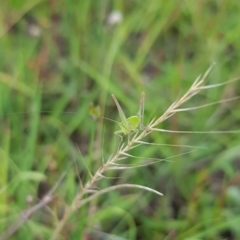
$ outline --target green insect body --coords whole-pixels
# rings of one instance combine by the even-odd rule
[[[132,116],[128,118],[127,119],[122,109],[115,96],[112,93],[112,97],[117,107],[121,121],[121,123],[119,123],[120,130],[114,133],[122,138],[121,134],[125,135],[129,135],[134,132],[137,132],[139,127],[139,125],[142,130],[143,128],[143,123],[144,105],[144,99],[145,95],[143,92],[141,98],[140,103],[140,107],[138,112],[137,115]]]
[[[120,129],[122,129],[120,131],[125,135],[129,134],[130,133],[135,132],[138,127],[140,123],[140,117],[136,116],[132,116],[128,118],[127,119],[127,124],[125,125],[122,123],[118,124],[120,125]]]

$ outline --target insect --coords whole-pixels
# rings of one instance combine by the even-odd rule
[[[127,119],[123,111],[114,94],[111,95],[116,105],[120,116],[121,122],[117,124],[119,124],[120,130],[119,130],[114,133],[119,136],[121,139],[122,141],[122,135],[128,135],[128,136],[135,132],[138,132],[140,125],[140,129],[143,130],[144,128],[143,124],[144,114],[144,108],[145,94],[146,93],[142,92],[140,100],[140,106],[137,115],[132,116],[128,118]]]

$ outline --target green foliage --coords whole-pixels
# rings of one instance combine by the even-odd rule
[[[79,189],[116,149],[115,123],[99,118],[98,114],[107,118],[117,119],[116,107],[109,96],[113,92],[121,103],[128,118],[119,113],[121,118],[120,131],[124,134],[134,131],[141,123],[142,113],[135,115],[141,91],[146,92],[145,112],[144,116],[146,125],[153,117],[162,115],[171,104],[188,89],[199,74],[204,72],[213,61],[217,63],[208,79],[208,84],[217,84],[240,75],[239,13],[240,1],[195,0],[177,2],[173,0],[131,1],[46,1],[13,0],[1,2],[0,10],[0,133],[0,234],[13,224],[23,210],[35,205],[54,184],[63,172],[67,171],[66,177],[54,194],[53,201],[31,215],[30,219],[10,239],[49,239],[56,226]],[[239,147],[240,143],[239,134],[198,134],[154,132],[143,140],[160,144],[172,144],[157,146],[145,145],[132,149],[130,155],[142,157],[125,159],[128,164],[138,165],[151,158],[164,159],[174,156],[178,156],[157,164],[141,168],[128,169],[121,172],[109,171],[96,187],[102,189],[127,182],[145,185],[163,193],[163,197],[141,191],[120,189],[103,195],[73,214],[62,232],[63,239],[111,238],[111,234],[123,239],[240,239],[239,220]],[[192,131],[231,130],[239,129],[240,110],[238,101],[230,101],[187,112],[179,112],[159,126],[164,129]],[[225,86],[202,91],[183,106],[189,108],[240,95],[238,81]],[[116,9],[123,15],[118,23],[112,24],[108,15]],[[195,145],[202,148],[184,155],[187,150],[179,145]],[[92,101],[98,107],[91,108]],[[89,117],[89,113],[94,116],[94,121]]]

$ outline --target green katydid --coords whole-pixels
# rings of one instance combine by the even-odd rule
[[[114,94],[111,95],[116,105],[120,116],[121,122],[122,123],[119,123],[120,130],[115,132],[116,135],[120,136],[121,140],[122,138],[122,134],[125,135],[129,135],[133,133],[138,131],[139,126],[140,124],[140,129],[143,130],[144,128],[143,124],[144,112],[144,106],[145,94],[146,93],[142,92],[140,102],[140,106],[137,115],[132,116],[128,118],[127,119],[123,111]]]

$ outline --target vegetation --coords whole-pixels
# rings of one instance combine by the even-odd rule
[[[154,0],[150,1],[75,1],[11,0],[0,3],[0,133],[0,239],[138,239],[180,239],[240,239],[239,220],[240,178],[239,171],[240,119],[239,100],[240,70],[239,19],[240,3],[236,1],[199,0],[193,1]]]

